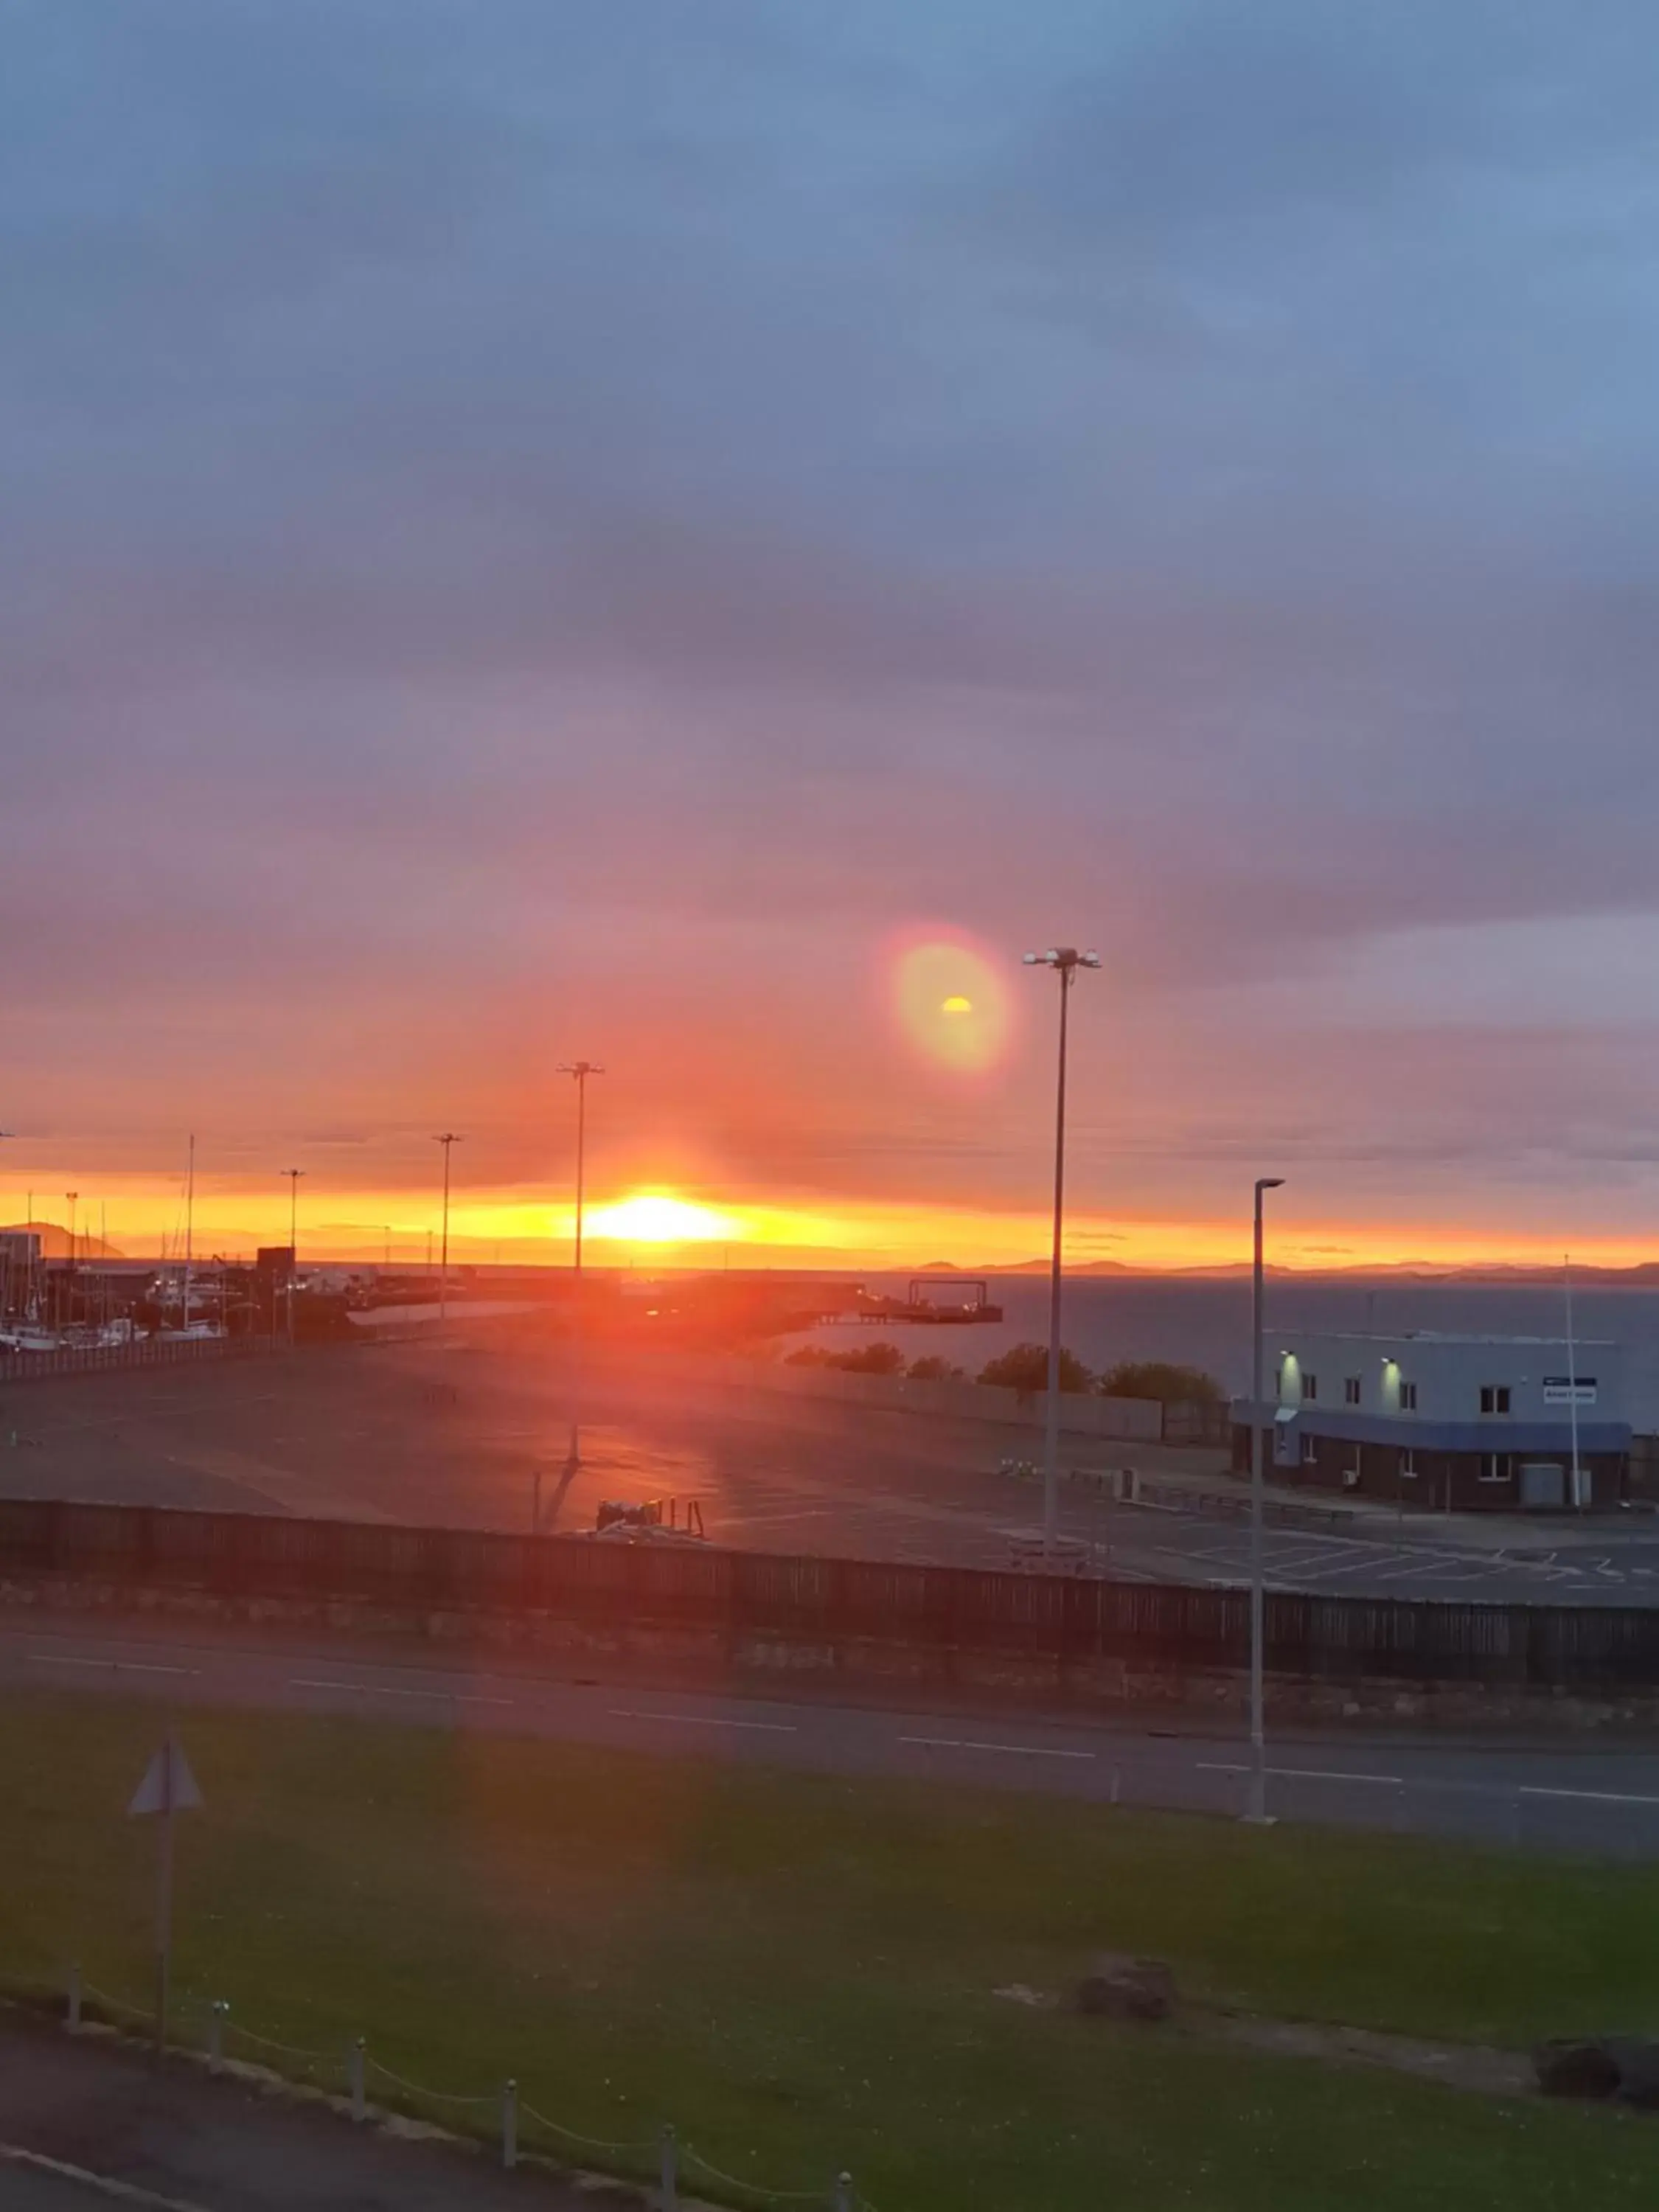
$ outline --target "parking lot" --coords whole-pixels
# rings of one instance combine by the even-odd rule
[[[539,1496],[544,1528],[591,1530],[601,1502],[660,1499],[681,1519],[694,1501],[710,1541],[764,1549],[1004,1567],[1041,1522],[1039,1486],[998,1471],[1004,1460],[1032,1452],[1032,1432],[780,1395],[676,1375],[590,1370],[582,1380],[540,1352],[401,1344],[15,1385],[0,1396],[0,1493],[527,1530]],[[1641,1605],[1659,1598],[1659,1534],[1650,1516],[1589,1527],[1511,1522],[1480,1524],[1379,1513],[1346,1527],[1320,1520],[1268,1530],[1266,1569],[1273,1586],[1339,1593]],[[1066,1484],[1061,1529],[1097,1571],[1147,1580],[1240,1583],[1249,1575],[1249,1534],[1238,1492],[1217,1510],[1184,1511],[1112,1505],[1088,1485]],[[1138,1466],[1228,1488],[1216,1455],[1080,1443],[1073,1454],[1096,1468],[1131,1452]],[[567,1481],[571,1414],[581,1410],[581,1466]]]

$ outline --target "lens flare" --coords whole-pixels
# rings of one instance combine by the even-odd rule
[[[964,939],[940,936],[900,946],[893,957],[891,976],[892,1003],[898,1024],[908,1042],[927,1059],[953,1073],[973,1074],[990,1070],[1002,1057],[1010,1036],[1012,1000],[994,958]]]

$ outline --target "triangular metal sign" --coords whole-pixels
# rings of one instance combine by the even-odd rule
[[[128,1809],[130,1818],[163,1814],[170,1808],[174,1811],[201,1808],[204,1802],[181,1747],[171,1736],[155,1754]]]

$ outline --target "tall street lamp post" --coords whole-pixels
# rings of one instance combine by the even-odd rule
[[[445,1133],[434,1139],[443,1149],[443,1170],[440,1298],[440,1330],[447,1328],[447,1264],[451,1170],[451,1150],[454,1143],[465,1139],[455,1133]]]
[[[573,1274],[573,1344],[574,1355],[568,1469],[573,1472],[580,1464],[580,1400],[583,1347],[583,1232],[585,1192],[585,1104],[586,1079],[605,1073],[600,1066],[582,1060],[559,1066],[558,1073],[570,1076],[576,1085],[578,1104],[574,1234]]]
[[[1262,1428],[1264,1267],[1264,1194],[1283,1186],[1283,1177],[1258,1177],[1254,1187],[1251,1425],[1250,1633],[1250,1752],[1249,1803],[1245,1819],[1254,1825],[1267,1825],[1264,1699],[1264,1487]]]
[[[1024,964],[1048,966],[1058,973],[1060,990],[1058,1057],[1054,1212],[1043,1490],[1043,1549],[1045,1563],[1053,1564],[1058,1538],[1058,1448],[1060,1351],[1064,1169],[1068,1001],[1072,987],[1079,969],[1097,969],[1101,964],[1098,953],[1063,947],[1024,954]]]

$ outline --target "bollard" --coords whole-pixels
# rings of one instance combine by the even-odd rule
[[[659,2212],[678,2212],[678,2150],[675,2130],[672,2124],[665,2124],[661,2130],[660,2155],[660,2187]]]
[[[839,2176],[836,2185],[835,2212],[855,2212],[855,2201],[852,2178],[849,2172],[843,2171]]]
[[[1121,1770],[1115,1764],[1111,1770],[1109,1802],[1114,1807],[1121,1804]]]
[[[223,2000],[216,2000],[210,2004],[209,2021],[209,2070],[216,2075],[222,2071],[224,2054],[223,2045],[224,2027],[228,2010],[228,2004]]]
[[[349,2073],[352,2120],[361,2123],[366,2118],[365,2058],[366,2050],[365,2039],[360,2036],[355,2039],[349,2053]]]
[[[76,1963],[70,1966],[68,1980],[68,2004],[67,2024],[70,2033],[78,2033],[82,2024],[82,1978],[80,1966]]]
[[[518,2096],[516,2079],[509,2078],[503,2085],[501,2101],[501,2154],[503,2168],[512,2170],[517,2166]]]

